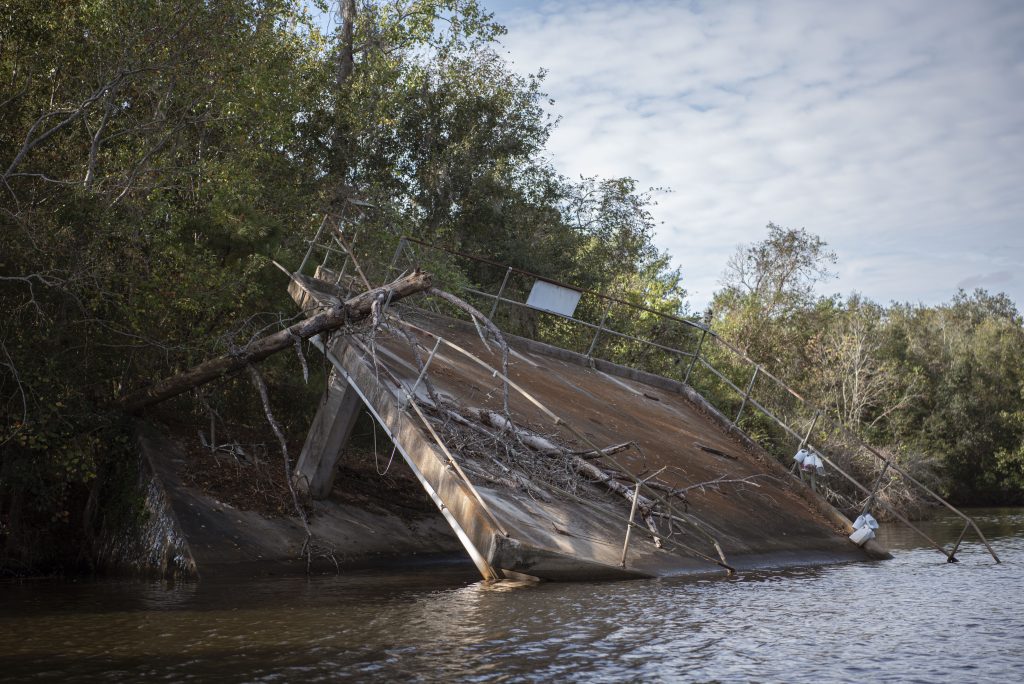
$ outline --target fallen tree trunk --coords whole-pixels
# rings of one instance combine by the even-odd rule
[[[375,301],[394,301],[431,288],[431,277],[429,273],[415,272],[389,284],[361,293],[338,305],[331,307],[276,333],[260,338],[238,352],[211,359],[180,373],[128,394],[116,401],[115,405],[128,412],[136,412],[246,367],[250,363],[258,362],[277,352],[292,347],[295,343],[367,318],[371,314]]]

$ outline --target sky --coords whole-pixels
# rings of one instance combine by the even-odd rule
[[[633,176],[642,187],[669,187],[673,192],[656,194],[657,243],[680,266],[693,310],[703,309],[719,285],[727,258],[740,246],[763,239],[768,221],[820,235],[838,255],[837,278],[820,289],[823,294],[859,292],[879,302],[908,301],[932,305],[947,301],[961,288],[1005,292],[1024,309],[1024,2],[1019,0],[806,2],[734,2],[482,0],[508,30],[502,46],[517,72],[547,71],[545,90],[556,102],[549,110],[561,119],[548,145],[555,167],[567,175]]]

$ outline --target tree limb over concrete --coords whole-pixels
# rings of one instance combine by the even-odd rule
[[[365,319],[371,314],[373,303],[380,298],[392,302],[431,288],[431,275],[418,270],[391,283],[359,294],[340,304],[321,311],[279,332],[257,339],[242,350],[209,360],[182,372],[124,396],[115,402],[116,406],[128,412],[134,413],[229,374],[244,369],[248,364],[258,362],[281,350],[292,347],[297,340],[303,340]]]

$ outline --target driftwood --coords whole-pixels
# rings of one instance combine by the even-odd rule
[[[577,471],[591,478],[628,501],[633,502],[635,496],[640,514],[648,528],[653,533],[656,546],[662,547],[661,534],[654,520],[653,513],[656,503],[650,499],[636,493],[634,489],[620,482],[614,474],[608,472],[581,456],[565,450],[543,437],[515,425],[505,417],[493,412],[482,409],[477,413],[483,423],[503,432],[513,434],[526,446],[540,453],[550,456],[562,456],[569,459]]]
[[[502,369],[503,407],[505,414],[509,416],[509,387],[508,383],[509,363],[509,348],[504,336],[494,323],[471,305],[463,300],[447,292],[431,287],[427,294],[437,296],[469,314],[479,332],[479,326],[480,322],[491,334],[502,350]],[[481,341],[486,345],[486,341],[481,333]]]
[[[180,373],[124,396],[116,402],[117,406],[128,412],[136,412],[229,374],[240,371],[248,365],[262,360],[275,353],[293,346],[299,340],[304,340],[365,319],[371,315],[374,303],[384,298],[394,301],[427,290],[431,285],[431,274],[415,271],[409,275],[389,284],[359,294],[342,303],[323,310],[283,330],[256,340],[240,351],[209,360]]]
[[[630,441],[623,443],[609,446],[599,450],[592,450],[572,451],[571,454],[589,460],[597,459],[613,455],[637,446],[634,441]]]

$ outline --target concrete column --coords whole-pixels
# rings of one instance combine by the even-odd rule
[[[357,392],[350,388],[344,379],[332,371],[328,385],[328,389],[315,416],[298,460],[292,480],[300,490],[307,491],[313,499],[322,499],[327,497],[332,488],[339,458],[351,435],[362,404]]]

